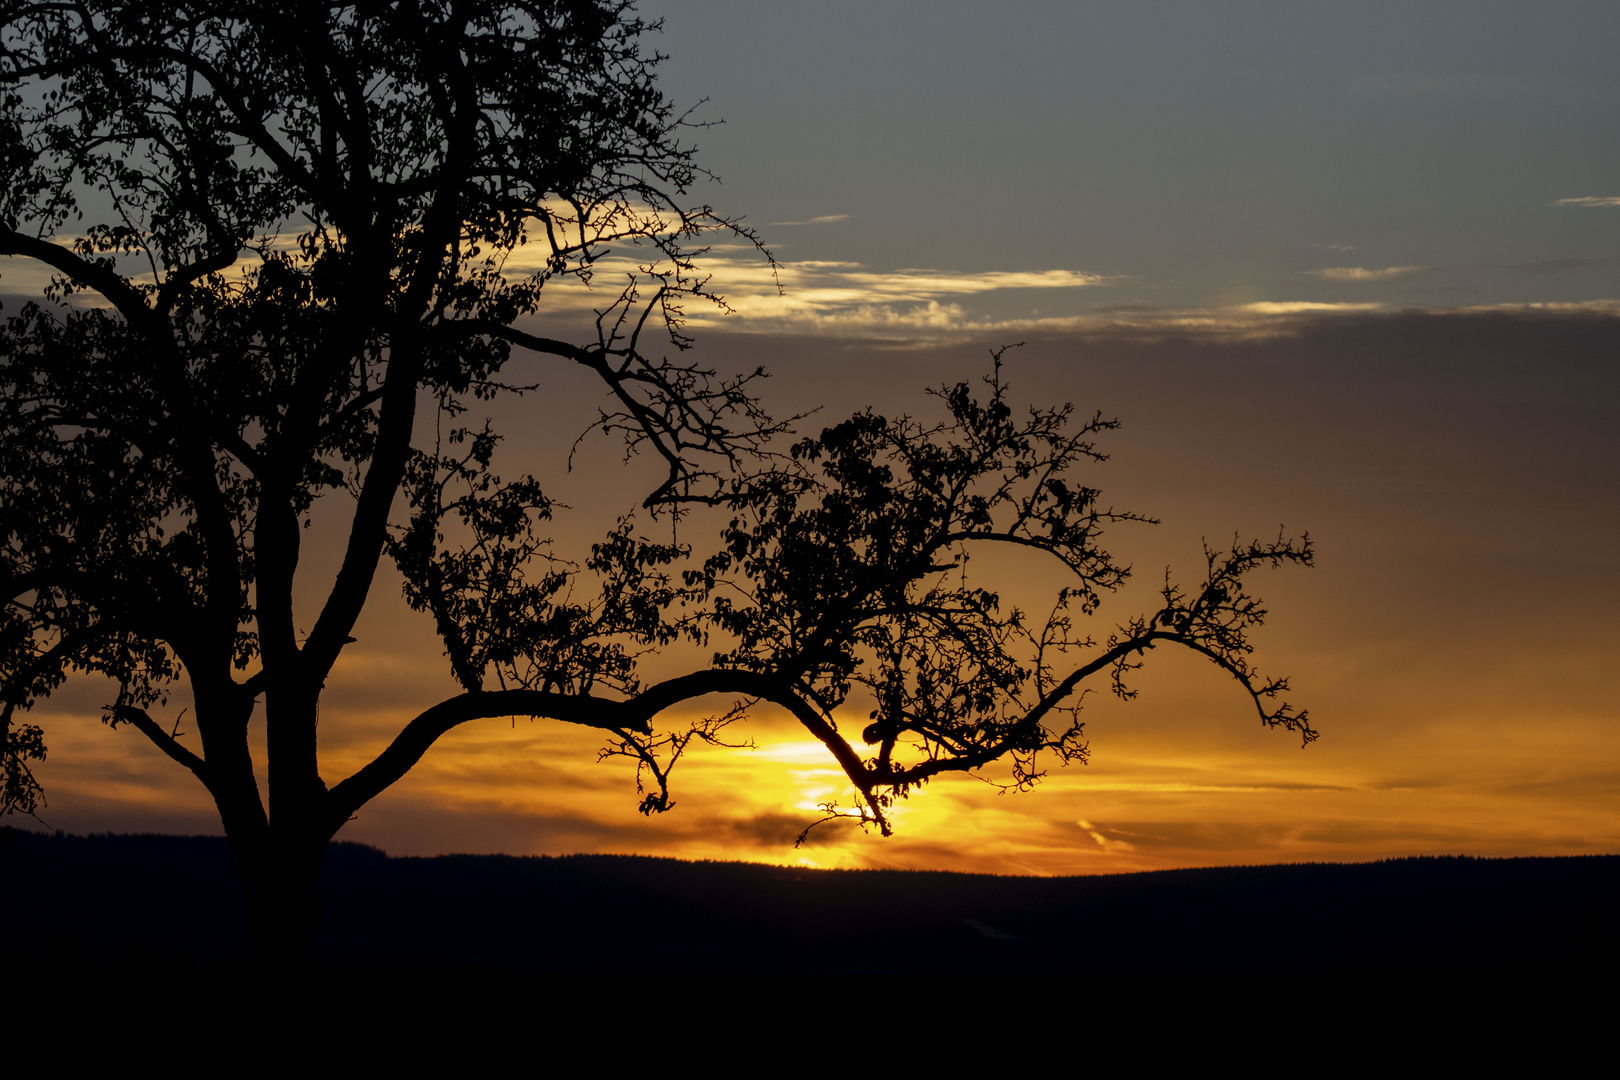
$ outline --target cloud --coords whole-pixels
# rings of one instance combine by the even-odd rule
[[[1553,206],[1620,206],[1620,196],[1585,196],[1560,199],[1552,203]]]
[[[924,292],[956,295],[1015,288],[1066,288],[1087,287],[1111,284],[1115,279],[1103,275],[1065,270],[955,273],[916,269],[904,269],[889,273],[850,273],[845,275],[849,280],[861,283],[877,292],[909,293]]]
[[[962,335],[1061,334],[1146,337],[1173,335],[1253,341],[1296,333],[1310,319],[1393,310],[1382,303],[1266,300],[1234,306],[1167,308],[1124,297],[1111,304],[1086,305],[1079,291],[1140,283],[1127,276],[1072,269],[964,271],[914,267],[880,271],[852,261],[772,262],[750,243],[718,238],[704,250],[697,266],[676,270],[656,245],[622,238],[610,253],[589,265],[589,283],[572,274],[550,275],[545,281],[544,316],[562,327],[624,316],[634,325],[634,312],[650,303],[669,301],[687,329],[819,335],[889,341],[900,347],[915,347]],[[1422,266],[1365,267],[1326,267],[1304,273],[1325,282],[1381,281],[1424,271]],[[1502,304],[1488,308],[1437,308],[1432,310],[1618,314],[1615,300],[1601,299],[1571,304]],[[542,243],[533,243],[508,254],[498,269],[507,276],[549,275]],[[28,293],[17,285],[44,286],[49,269],[6,260],[4,293]],[[1597,265],[1603,261],[1567,259],[1523,266],[1522,270],[1548,272]],[[674,276],[691,293],[659,294],[658,288]],[[787,224],[810,224],[848,219],[840,213]],[[591,222],[585,233],[626,226]],[[1350,250],[1352,245],[1318,244],[1319,249]],[[273,239],[277,247],[293,241],[290,235]],[[251,257],[240,265],[245,272],[258,264]],[[1039,309],[1028,305],[1043,293]]]
[[[725,834],[739,846],[773,849],[796,849],[802,834],[807,845],[814,846],[847,841],[851,838],[843,834],[854,826],[851,822],[843,820],[822,821],[806,833],[807,828],[819,820],[813,815],[776,812],[761,812],[745,818],[735,819],[712,817],[690,824],[685,831],[702,835]]]
[[[1106,852],[1129,852],[1135,849],[1134,845],[1126,841],[1116,840],[1106,836],[1088,820],[1082,818],[1075,823],[1086,832],[1099,848]]]
[[[703,257],[702,268],[708,275],[707,290],[724,298],[724,307],[688,299],[683,312],[690,326],[721,326],[739,330],[911,337],[959,332],[965,329],[997,329],[1001,324],[970,313],[963,304],[971,298],[1015,290],[1062,291],[1108,286],[1124,279],[1102,274],[1068,269],[967,271],[916,268],[876,271],[856,262],[811,261],[770,264],[749,247],[714,247]],[[551,310],[570,309],[580,313],[603,309],[644,266],[629,251],[596,261],[590,288],[572,279],[554,279],[545,286],[552,297]],[[524,272],[513,260],[507,270]]]
[[[772,226],[795,226],[836,223],[850,219],[850,214],[834,214],[818,216],[798,221],[779,221],[768,223]]]
[[[1385,280],[1414,273],[1426,268],[1419,266],[1399,266],[1373,269],[1358,267],[1348,267],[1328,268],[1306,271],[1308,275],[1326,280],[1341,281],[1368,281]]]
[[[1243,305],[1239,310],[1259,315],[1289,315],[1305,313],[1355,313],[1376,311],[1384,306],[1378,303],[1351,303],[1296,301],[1278,302],[1262,301]]]
[[[1103,783],[1077,782],[1077,787],[1088,794],[1107,792],[1118,793],[1193,794],[1224,793],[1249,794],[1271,792],[1315,791],[1344,791],[1355,790],[1350,785],[1313,782],[1254,782],[1217,784],[1151,780],[1123,780]],[[1083,828],[1091,827],[1081,822]]]
[[[703,259],[708,291],[725,298],[724,307],[688,297],[683,304],[688,329],[821,335],[891,341],[898,346],[915,347],[953,337],[1053,333],[1142,338],[1169,335],[1238,340],[1258,340],[1297,333],[1307,321],[1324,317],[1359,316],[1396,310],[1386,303],[1313,300],[1264,300],[1235,306],[1165,307],[1121,297],[1119,302],[1082,306],[1083,291],[1130,284],[1129,277],[1067,269],[966,271],[913,268],[878,271],[856,262],[830,261],[785,262],[774,268],[747,245],[715,245]],[[549,312],[575,318],[606,307],[638,267],[632,256],[616,254],[597,263],[592,288],[569,278],[547,283]],[[1311,273],[1324,281],[1389,279],[1425,267],[1330,267]],[[1491,310],[1526,312],[1616,314],[1614,301],[1603,299],[1571,304],[1509,304]],[[1052,295],[1039,312],[1026,307],[1030,290]],[[1434,308],[1433,312],[1477,310],[1472,308]],[[642,288],[643,303],[650,297],[650,289]]]
[[[1450,310],[1465,314],[1501,313],[1514,314],[1543,314],[1574,315],[1587,314],[1613,316],[1620,316],[1620,298],[1569,302],[1533,302],[1474,305]]]

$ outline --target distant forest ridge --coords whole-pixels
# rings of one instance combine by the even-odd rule
[[[336,843],[326,858],[321,956],[331,963],[396,966],[464,966],[562,971],[908,974],[1204,974],[1609,963],[1620,926],[1620,855],[1531,858],[1410,857],[1358,864],[1307,863],[1042,878],[905,870],[829,870],[621,855],[392,857],[364,844]],[[224,838],[139,835],[76,836],[11,830],[0,860],[11,912],[0,933],[0,954],[58,962],[209,963],[242,955],[243,902]]]

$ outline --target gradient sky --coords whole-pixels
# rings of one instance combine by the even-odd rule
[[[341,834],[397,853],[615,851],[786,862],[1051,873],[1433,853],[1544,854],[1620,850],[1620,267],[1620,77],[1613,62],[1620,8],[1597,4],[1190,4],[643,4],[663,19],[664,89],[724,125],[695,132],[703,162],[725,181],[697,194],[757,227],[783,264],[782,295],[751,251],[720,239],[708,260],[737,314],[692,310],[700,357],[725,370],[767,365],[775,412],[927,411],[924,387],[984,373],[988,348],[1023,339],[1007,363],[1015,397],[1122,417],[1094,481],[1114,503],[1164,520],[1111,533],[1109,548],[1138,569],[1130,586],[1104,604],[1099,631],[1147,607],[1167,565],[1196,574],[1202,542],[1310,530],[1320,567],[1265,575],[1257,582],[1274,615],[1258,640],[1263,671],[1291,674],[1323,737],[1310,748],[1259,727],[1238,687],[1188,657],[1154,656],[1136,702],[1087,701],[1093,759],[1017,796],[969,779],[933,784],[903,807],[892,840],[827,827],[793,848],[816,803],[843,791],[831,762],[801,731],[765,712],[751,724],[755,750],[703,752],[677,770],[674,812],[639,818],[627,769],[595,762],[596,737],[555,723],[492,723],[458,732]],[[107,733],[96,717],[106,688],[79,683],[40,707],[50,741],[45,824],[77,831],[219,831],[195,781],[128,732]],[[427,624],[404,610],[387,578],[322,705],[322,748],[330,783],[359,765],[408,717],[454,689]],[[548,392],[499,413],[510,435],[503,469],[557,476],[556,495],[576,509],[559,527],[576,549],[644,494],[645,470],[596,443],[571,475],[558,467],[597,397],[587,381],[536,369]],[[1035,599],[1055,585],[1044,567],[1014,559],[996,567],[1008,594]],[[559,292],[559,326],[594,298]]]
[[[642,9],[664,20],[664,86],[682,104],[709,98],[694,116],[725,123],[696,134],[705,163],[725,181],[711,198],[759,226],[786,260],[855,262],[880,273],[915,267],[962,273],[1064,271],[1102,276],[1107,286],[981,296],[967,307],[1003,315],[1072,314],[1125,304],[1175,308],[1304,301],[1431,307],[1583,301],[1620,295],[1615,243],[1620,234],[1620,144],[1613,136],[1620,102],[1620,8],[1608,3],[1381,2],[1085,3],[770,3],[667,0]]]

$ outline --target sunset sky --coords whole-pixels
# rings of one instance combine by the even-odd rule
[[[705,262],[735,312],[691,308],[698,358],[724,371],[767,367],[766,404],[779,416],[821,408],[802,431],[862,408],[929,415],[928,387],[984,374],[990,348],[1019,341],[1005,369],[1017,404],[1072,403],[1122,420],[1090,482],[1113,504],[1163,521],[1112,530],[1105,545],[1137,572],[1097,615],[1097,634],[1150,607],[1167,567],[1184,580],[1201,570],[1201,544],[1310,531],[1319,566],[1263,574],[1254,582],[1273,614],[1257,640],[1261,670],[1288,675],[1323,736],[1313,746],[1260,727],[1241,688],[1192,656],[1152,655],[1134,702],[1087,698],[1092,758],[1016,795],[968,777],[930,785],[902,807],[892,839],[828,825],[794,848],[817,803],[847,794],[831,758],[785,718],[763,710],[747,727],[754,749],[702,751],[675,771],[675,810],[651,820],[637,815],[631,769],[596,759],[596,735],[553,722],[491,721],[458,731],[339,835],[400,854],[621,852],[777,862],[1046,874],[1447,853],[1523,855],[1620,851],[1620,139],[1620,6],[1595,3],[863,3],[666,2],[641,5],[663,20],[664,91],[694,111],[699,160],[721,178],[694,195],[755,227],[782,264],[780,293],[758,253],[721,235]],[[193,779],[132,733],[100,724],[107,687],[83,681],[38,706],[50,746],[42,824],[77,832],[219,832],[213,806]],[[359,766],[411,715],[456,690],[426,620],[409,612],[386,576],[322,703],[322,755],[329,785]],[[600,397],[585,379],[525,361],[547,391],[495,411],[508,436],[502,471],[534,471],[566,505],[558,540],[576,554],[646,493],[650,472],[598,439],[567,474],[562,464]],[[1040,561],[985,559],[1007,595],[1036,601],[1062,583]],[[554,325],[565,328],[590,297],[559,290]],[[325,565],[318,542],[307,575],[312,598]],[[27,272],[4,265],[8,294]]]

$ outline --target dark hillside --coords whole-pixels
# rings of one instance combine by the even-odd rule
[[[1583,964],[1607,960],[1620,920],[1620,856],[1509,859],[1415,858],[1365,864],[1241,867],[1050,879],[891,871],[826,871],[621,856],[392,858],[365,846],[338,843],[328,855],[323,956],[337,963],[375,965],[473,965],[572,971],[1132,974],[1269,972]],[[70,836],[22,833],[0,855],[5,911],[0,953],[52,962],[226,959],[241,954],[242,906],[223,839],[150,836]]]

